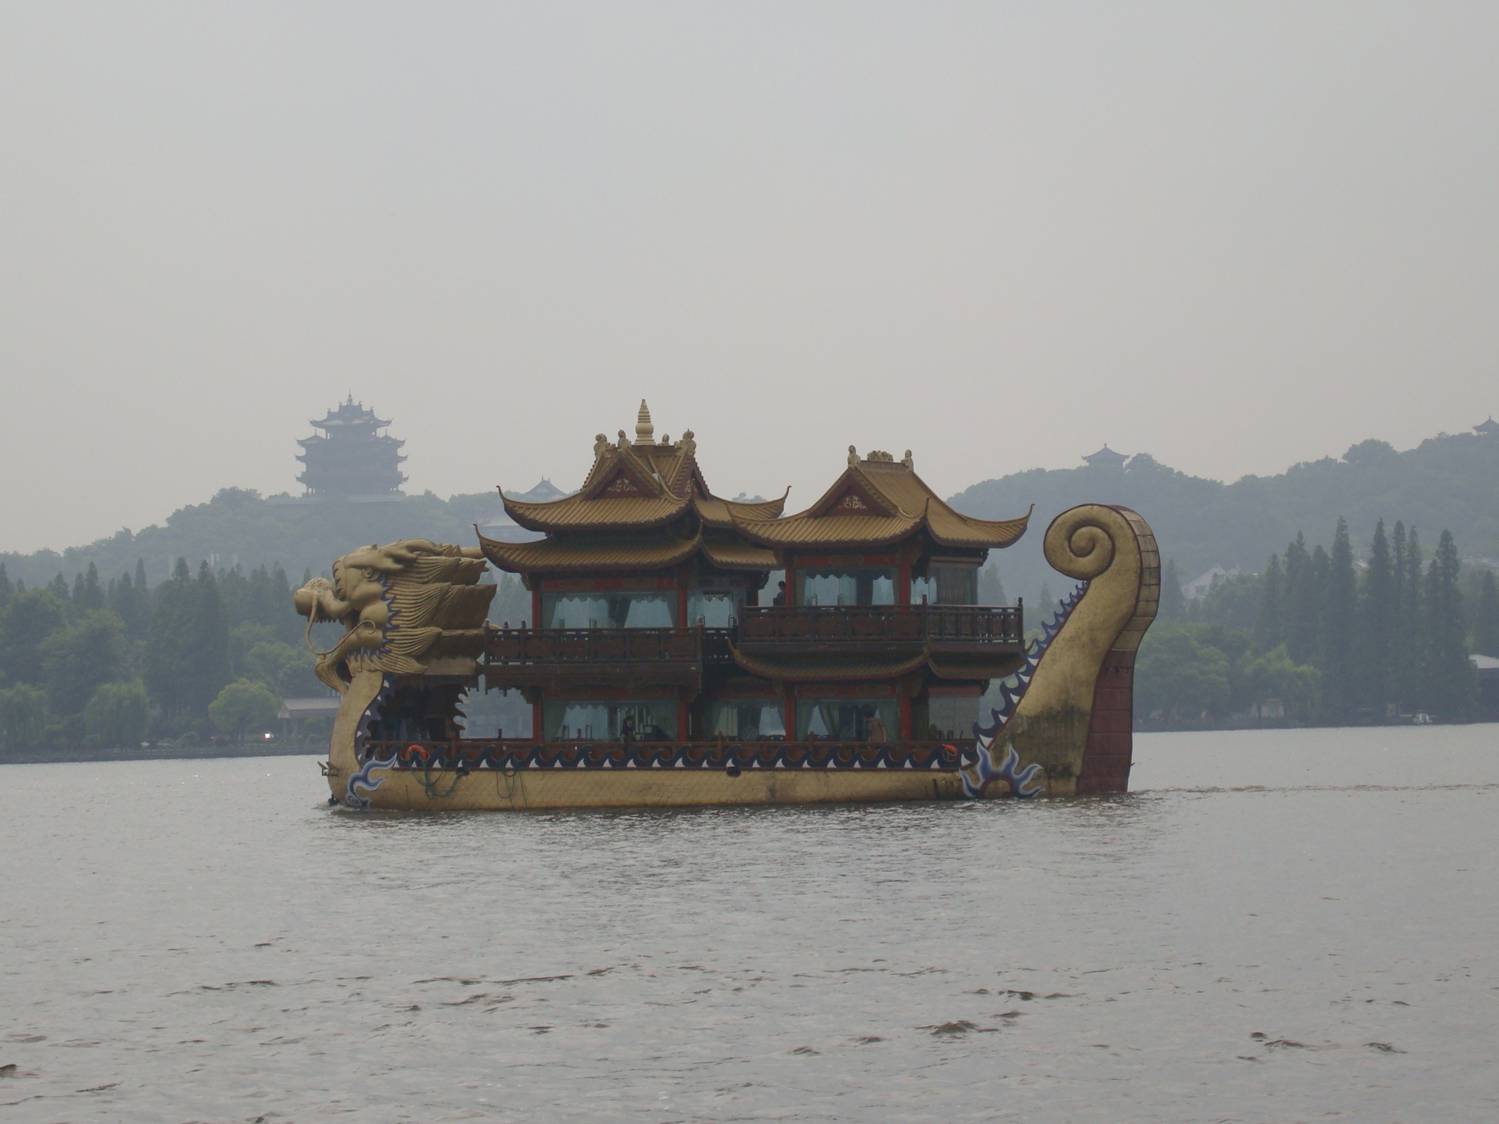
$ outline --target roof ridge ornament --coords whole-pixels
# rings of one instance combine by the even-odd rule
[[[691,457],[695,455],[695,435],[693,430],[687,429],[683,433],[679,442],[678,447],[682,456],[687,457]]]
[[[848,456],[847,463],[850,467],[855,466],[859,463],[859,456],[855,445],[851,444],[848,447]]]
[[[638,446],[650,446],[655,444],[653,435],[654,429],[649,409],[646,400],[642,398],[638,412],[634,444]]]
[[[908,469],[914,469],[914,464],[912,450],[908,448],[905,451],[901,461],[902,465]]]
[[[595,460],[601,457],[609,447],[609,442],[604,433],[597,433],[595,439],[593,449]]]

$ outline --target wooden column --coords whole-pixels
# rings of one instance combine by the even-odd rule
[[[784,579],[786,583],[786,591],[785,606],[789,608],[798,604],[796,591],[795,568],[794,560],[788,556],[784,569]]]
[[[912,603],[910,598],[912,574],[912,565],[908,558],[902,558],[897,569],[895,596],[895,605],[900,606],[908,606]]]
[[[541,583],[538,578],[532,589],[532,614],[530,627],[534,629],[541,627],[542,605]]]
[[[903,688],[898,690],[898,707],[899,739],[903,742],[910,743],[913,739],[913,728],[912,699],[908,691]]]
[[[676,616],[678,628],[688,628],[693,626],[695,622],[688,620],[688,595],[690,579],[687,571],[685,567],[678,573],[677,590],[677,611]]]
[[[797,724],[796,701],[793,690],[788,687],[783,687],[783,721],[786,728],[785,741],[790,742],[797,740]]]
[[[678,742],[685,742],[689,740],[690,735],[689,714],[690,704],[687,692],[679,690],[678,694],[676,738]]]
[[[537,743],[544,741],[543,718],[543,705],[539,694],[532,704],[533,713],[532,718],[533,723],[532,740]]]

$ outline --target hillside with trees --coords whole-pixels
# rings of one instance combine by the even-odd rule
[[[1464,559],[1499,567],[1499,435],[1469,434],[1432,437],[1410,451],[1398,452],[1385,442],[1368,440],[1351,447],[1343,457],[1299,464],[1278,476],[1248,476],[1230,485],[1178,472],[1141,453],[1122,468],[1083,466],[1073,469],[1027,471],[976,484],[953,497],[952,503],[966,513],[985,518],[1008,518],[1036,504],[1030,533],[998,558],[1006,587],[1032,601],[1045,584],[1060,594],[1067,582],[1047,568],[1041,554],[1042,532],[1054,516],[1072,505],[1092,501],[1123,504],[1142,513],[1155,531],[1164,559],[1174,563],[1184,584],[1216,566],[1226,570],[1259,571],[1268,553],[1303,533],[1329,548],[1332,540],[1323,538],[1340,515],[1346,519],[1353,542],[1369,543],[1379,519],[1407,518],[1434,538],[1445,527],[1461,533]]]

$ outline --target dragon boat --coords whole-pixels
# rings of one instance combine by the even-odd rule
[[[642,401],[633,437],[595,438],[592,465],[576,493],[548,500],[501,496],[507,518],[467,547],[413,539],[355,549],[294,593],[295,608],[309,623],[337,622],[345,633],[315,660],[315,674],[341,696],[324,771],[334,804],[361,809],[506,810],[960,799],[1110,794],[1127,791],[1132,755],[1133,669],[1137,647],[1157,612],[1160,566],[1154,535],[1139,514],[1118,505],[1084,504],[1060,513],[1043,534],[1046,561],[1076,585],[1028,631],[1024,605],[980,605],[979,572],[990,551],[1011,546],[1027,531],[1031,516],[983,521],[956,512],[917,476],[912,457],[849,449],[845,470],[809,509],[787,516],[780,500],[727,500],[711,494],[698,463],[694,434],[658,438]],[[486,738],[465,717],[466,699],[486,691],[516,692],[530,728]],[[517,576],[530,598],[530,616],[515,623],[490,620],[494,568]]]

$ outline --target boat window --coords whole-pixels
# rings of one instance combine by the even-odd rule
[[[978,570],[976,566],[945,564],[932,564],[926,576],[913,578],[911,585],[911,604],[977,605],[977,582]]]
[[[876,741],[882,743],[894,741],[897,733],[897,702],[893,699],[799,699],[796,704],[798,740]]]
[[[691,628],[700,624],[708,628],[727,628],[740,618],[743,601],[743,592],[738,590],[705,590],[693,588],[689,592],[687,625]]]
[[[779,702],[768,700],[734,700],[711,702],[707,714],[707,736],[751,740],[784,738],[785,730],[782,709]]]
[[[895,604],[895,571],[891,568],[860,568],[846,570],[798,571],[798,604],[805,606],[874,606]]]
[[[675,626],[676,594],[671,592],[610,592],[543,593],[542,602],[543,627],[561,629],[618,628],[670,628]]]
[[[675,741],[677,728],[676,704],[674,700],[548,700],[543,705],[545,741],[621,741],[627,728],[632,729],[634,741]]]
[[[974,727],[978,720],[981,700],[977,694],[962,695],[932,695],[925,705],[925,714],[917,716],[917,730],[923,730],[926,737],[947,740],[960,740],[971,739],[975,736]]]

